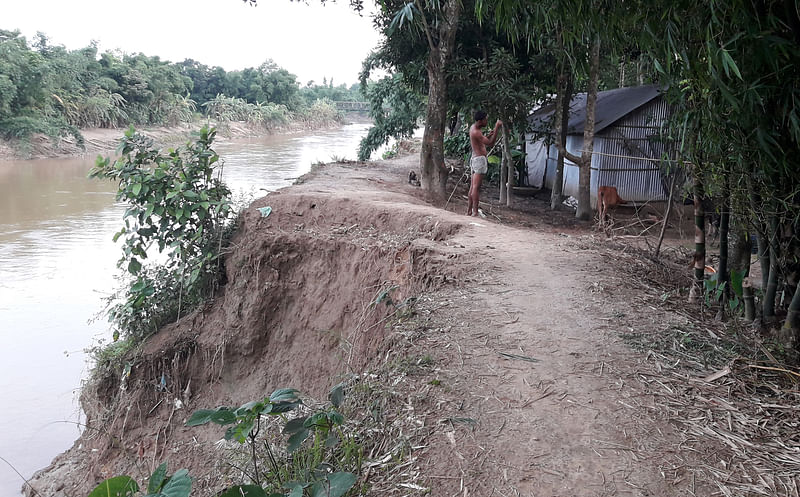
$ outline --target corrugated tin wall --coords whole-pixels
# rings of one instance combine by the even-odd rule
[[[660,125],[668,118],[669,108],[665,99],[658,98],[643,106],[607,128],[598,136],[595,145],[595,151],[599,153],[593,159],[593,166],[598,167],[595,172],[596,182],[593,182],[592,190],[595,194],[598,186],[615,186],[622,198],[629,201],[665,201],[668,195],[661,162],[665,152],[665,146],[660,139]]]
[[[597,186],[615,186],[623,199],[636,202],[663,201],[668,197],[666,168],[659,161],[665,153],[665,145],[659,140],[660,126],[668,116],[669,110],[667,102],[660,98],[643,106],[595,136],[590,190],[592,206],[596,205]],[[529,184],[533,186],[552,188],[558,154],[555,146],[545,147],[543,140],[526,143]],[[578,196],[578,167],[569,161],[565,161],[564,185],[563,190],[565,195]],[[573,154],[580,155],[583,147],[583,135],[568,135],[567,148]]]

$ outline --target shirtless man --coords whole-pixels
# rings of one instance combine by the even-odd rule
[[[494,128],[487,137],[483,135],[482,130],[488,123],[488,118],[486,112],[479,110],[474,115],[475,122],[470,127],[469,134],[472,151],[472,156],[470,162],[470,166],[472,174],[470,190],[468,196],[468,216],[477,216],[479,205],[479,193],[483,177],[487,172],[488,168],[487,151],[487,147],[491,148],[496,143],[497,135],[503,121],[497,120]]]

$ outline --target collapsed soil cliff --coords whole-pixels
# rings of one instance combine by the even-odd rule
[[[126,377],[107,376],[83,390],[82,401],[88,426],[74,446],[30,482],[41,495],[86,495],[100,480],[119,474],[130,474],[142,482],[149,473],[152,460],[169,460],[171,468],[188,467],[200,475],[214,463],[207,447],[195,442],[204,434],[181,426],[193,409],[238,404],[261,397],[279,387],[292,387],[321,399],[343,373],[358,373],[381,360],[391,345],[384,323],[397,309],[387,301],[400,302],[453,281],[469,265],[467,256],[454,265],[454,255],[443,242],[463,227],[459,222],[430,215],[425,204],[383,189],[319,190],[315,185],[298,185],[255,201],[243,215],[225,259],[226,282],[212,303],[164,329],[147,341]],[[352,176],[351,184],[366,180],[384,182],[376,177],[364,178],[364,168],[340,164],[308,176]],[[259,207],[271,206],[271,213],[265,217]],[[377,167],[369,175],[381,172]]]

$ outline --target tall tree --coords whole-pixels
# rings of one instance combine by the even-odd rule
[[[570,102],[572,98],[574,85],[574,78],[568,66],[568,62],[565,57],[561,57],[561,61],[556,89],[556,94],[555,105],[556,109],[555,116],[555,138],[561,144],[557,149],[559,150],[553,187],[551,191],[551,210],[555,210],[557,206],[561,204],[564,199],[563,192],[564,165],[565,157],[561,150],[566,150],[569,116]]]
[[[411,137],[416,129],[418,120],[424,115],[425,105],[420,95],[407,86],[401,73],[395,73],[369,85],[364,78],[362,82],[365,94],[370,103],[370,116],[373,120],[373,124],[368,133],[359,143],[358,160],[368,160],[373,152],[389,141],[392,136],[397,139]]]
[[[444,198],[448,173],[444,160],[444,140],[448,106],[448,90],[446,69],[453,59],[455,48],[455,42],[463,7],[461,0],[415,0],[403,4],[396,10],[389,23],[385,24],[386,16],[377,16],[378,23],[384,18],[384,33],[388,36],[405,25],[415,30],[424,40],[427,47],[425,66],[428,84],[424,134],[420,156],[421,186],[434,195]],[[396,4],[388,0],[379,2],[385,13],[389,13]]]

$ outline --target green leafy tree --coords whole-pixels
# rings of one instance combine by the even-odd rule
[[[382,8],[375,21],[384,33],[384,38],[380,46],[364,63],[364,74],[376,67],[402,73],[404,85],[427,99],[424,118],[425,126],[421,163],[423,183],[429,190],[441,193],[447,176],[447,170],[442,167],[444,155],[443,144],[445,138],[460,130],[461,117],[466,115],[469,121],[476,108],[500,108],[495,104],[499,99],[509,103],[511,98],[506,98],[511,88],[519,99],[511,103],[515,108],[532,107],[534,102],[528,97],[540,92],[543,87],[539,76],[550,72],[535,58],[531,58],[527,49],[517,50],[507,35],[482,25],[474,14],[475,2],[464,2],[461,6],[440,2],[381,2]],[[514,59],[513,73],[497,74],[497,67]],[[523,73],[529,86],[521,93]],[[510,109],[498,115],[511,116]],[[502,60],[492,61],[495,55],[501,56]],[[502,58],[501,54],[514,54],[508,58]],[[490,79],[497,76],[502,79],[498,80]]]
[[[190,58],[176,65],[141,53],[127,54],[114,51],[99,54],[95,41],[80,50],[68,50],[62,46],[52,44],[44,33],[38,33],[30,47],[20,32],[0,31],[0,135],[24,139],[35,133],[44,133],[55,138],[71,133],[82,143],[78,127],[120,127],[130,125],[174,125],[194,119],[196,110],[211,101],[210,107],[218,107],[217,95],[241,100],[236,119],[262,125],[268,130],[293,118],[323,124],[340,122],[334,111],[332,120],[327,106],[318,102],[328,100],[359,100],[356,89],[330,85],[320,88],[310,88],[302,95],[296,77],[269,59],[258,67],[226,73],[221,67],[209,67]],[[311,119],[312,113],[320,110],[321,104],[326,112],[321,119]]]
[[[318,100],[329,100],[335,102],[361,102],[366,101],[364,96],[360,90],[359,84],[355,84],[348,87],[344,84],[338,86],[322,85],[317,85],[311,80],[305,87],[301,88],[299,93],[306,105],[311,105]]]
[[[754,4],[742,1],[698,3],[680,1],[647,11],[645,49],[654,57],[654,65],[669,89],[667,94],[675,108],[675,129],[682,133],[686,159],[692,162],[698,208],[702,207],[700,201],[708,192],[725,191],[734,220],[738,219],[758,235],[763,281],[762,315],[768,323],[775,319],[778,299],[788,304],[785,327],[800,329],[800,294],[785,277],[794,271],[799,238],[782,227],[792,226],[793,234],[800,218],[798,156],[800,145],[800,69],[800,21],[796,9],[788,8],[785,2],[771,1]],[[704,263],[704,237],[698,236],[695,258],[695,279],[701,282]],[[702,236],[701,211],[696,214],[699,231]],[[733,281],[729,275],[721,275],[723,285]]]
[[[210,67],[197,61],[191,59],[187,59],[177,64],[181,73],[192,81],[191,87],[190,98],[196,102],[201,104],[214,98],[216,95],[224,92],[224,86],[225,72],[223,68],[219,67]]]
[[[449,171],[444,163],[444,140],[448,109],[448,99],[447,68],[452,61],[456,50],[456,38],[463,9],[462,0],[416,0],[412,2],[399,2],[391,0],[385,0],[378,3],[382,9],[376,18],[376,23],[383,31],[389,42],[396,30],[409,29],[413,35],[424,42],[424,65],[427,82],[427,100],[424,131],[420,156],[420,175],[422,187],[431,193],[442,198],[446,197],[446,184]]]
[[[18,31],[8,31],[0,30],[0,136],[25,139],[34,133],[43,133],[54,138],[69,134],[73,135],[80,139],[80,135],[77,129],[69,124],[65,118],[53,111],[54,102],[48,60],[44,55],[29,48],[25,38],[21,36]]]
[[[372,153],[380,147],[388,142],[390,138],[400,139],[412,136],[420,119],[423,115],[425,106],[421,96],[406,85],[401,74],[397,73],[391,76],[387,76],[366,86],[366,96],[370,103],[370,116],[373,120],[373,125],[359,144],[358,160],[368,160]]]

